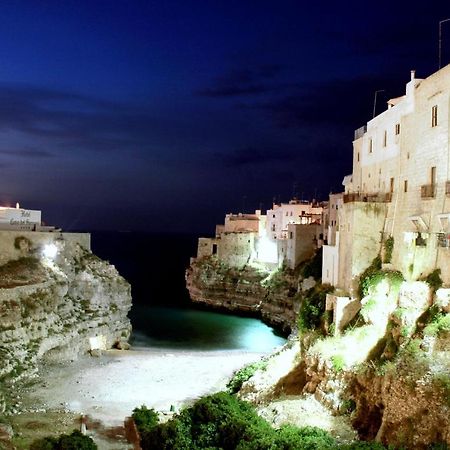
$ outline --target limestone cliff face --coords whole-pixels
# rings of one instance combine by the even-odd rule
[[[0,381],[9,382],[28,376],[34,372],[39,361],[44,359],[63,360],[76,358],[78,354],[86,352],[93,348],[109,348],[129,338],[131,327],[127,314],[131,306],[131,294],[130,285],[121,277],[113,266],[101,260],[73,240],[69,242],[61,235],[55,244],[58,248],[58,253],[54,259],[42,257],[42,247],[28,239],[26,248],[20,247],[16,237],[15,241],[19,257],[0,266]]]
[[[186,285],[192,301],[216,308],[251,313],[270,325],[287,333],[293,328],[297,315],[298,305],[294,297],[297,291],[297,278],[284,273],[269,277],[269,272],[258,270],[249,266],[245,266],[241,269],[231,268],[223,264],[213,257],[205,257],[200,259],[194,259],[186,273]]]

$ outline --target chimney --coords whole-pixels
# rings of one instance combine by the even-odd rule
[[[412,82],[415,78],[415,70],[411,70],[411,80]]]

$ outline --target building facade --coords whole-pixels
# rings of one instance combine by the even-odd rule
[[[408,279],[413,280],[423,277],[436,269],[440,269],[444,283],[450,283],[450,154],[449,147],[450,95],[450,64],[425,79],[417,79],[413,71],[406,87],[405,95],[388,101],[388,108],[355,132],[355,139],[353,143],[353,173],[345,179],[345,191],[342,197],[342,205],[338,208],[334,233],[329,227],[328,247],[324,252],[323,272],[325,281],[351,292],[359,275],[383,249],[383,244],[388,238],[394,241],[392,257],[388,262]],[[333,253],[338,259],[337,264],[331,257]]]

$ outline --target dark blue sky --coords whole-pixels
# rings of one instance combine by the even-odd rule
[[[449,2],[433,2],[433,10],[413,7],[410,2],[377,2],[375,7],[364,2],[242,1],[40,1],[5,1],[0,4],[0,204],[20,202],[25,207],[42,209],[47,222],[69,229],[144,229],[155,231],[213,232],[214,223],[221,220],[226,212],[270,207],[273,198],[288,200],[296,182],[298,195],[325,198],[330,191],[340,191],[343,176],[351,172],[352,132],[371,117],[375,89],[386,89],[379,97],[380,112],[388,98],[402,95],[411,69],[416,69],[418,77],[426,77],[438,68],[438,21],[450,17]],[[450,63],[450,22],[443,26],[443,63]]]

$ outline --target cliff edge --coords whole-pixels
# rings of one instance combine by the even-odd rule
[[[10,231],[0,231],[0,411],[7,409],[12,388],[17,381],[34,374],[37,370],[37,364],[42,361],[60,361],[76,359],[78,355],[89,351],[96,352],[116,346],[124,347],[131,333],[131,325],[127,315],[131,307],[131,287],[113,266],[94,255],[90,250],[90,239],[88,234],[67,233],[45,233]]]

